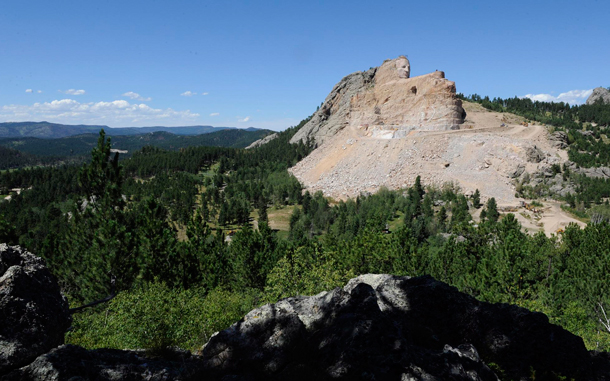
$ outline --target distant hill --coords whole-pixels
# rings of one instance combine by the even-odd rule
[[[15,168],[32,167],[42,165],[48,165],[75,161],[64,157],[46,156],[37,156],[29,153],[23,152],[4,146],[0,146],[0,170],[5,170]]]
[[[0,123],[0,138],[13,138],[32,137],[48,139],[53,139],[84,134],[93,133],[97,134],[102,127],[109,136],[137,135],[146,133],[157,132],[168,132],[177,135],[200,135],[228,129],[237,130],[235,127],[192,126],[166,127],[162,126],[144,127],[128,127],[114,128],[102,125],[68,125],[45,122],[12,122]],[[251,132],[260,130],[255,128],[251,127],[244,130]]]
[[[239,129],[226,129],[199,135],[178,135],[163,131],[134,135],[121,135],[111,136],[112,149],[125,150],[129,152],[123,156],[129,156],[135,151],[148,145],[171,150],[194,146],[213,146],[239,148],[245,148],[253,142],[274,132],[267,130],[258,129],[251,131]],[[61,157],[88,156],[97,142],[99,136],[96,132],[54,139],[44,139],[33,137],[0,139],[0,146],[12,149],[5,154],[7,158],[18,154],[39,157]]]

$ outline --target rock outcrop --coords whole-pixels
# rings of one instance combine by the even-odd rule
[[[71,317],[69,313],[67,300],[62,296],[56,280],[46,267],[42,259],[18,247],[12,247],[5,244],[0,244],[0,375],[8,371],[25,365],[32,361],[38,356],[64,343],[64,334],[71,324]]]
[[[141,350],[85,349],[77,346],[59,345],[69,322],[67,306],[54,281],[39,258],[15,248],[2,246],[0,252],[2,276],[2,317],[0,352],[3,356],[10,352],[11,365],[0,368],[0,379],[5,380],[254,380],[329,380],[334,379],[399,380],[498,380],[499,375],[507,379],[549,379],[610,380],[610,355],[606,353],[589,353],[580,338],[548,322],[546,315],[510,305],[484,303],[428,276],[415,278],[370,274],[351,279],[346,286],[316,295],[289,298],[257,308],[229,328],[214,335],[197,356],[177,348],[152,355]]]
[[[552,133],[549,138],[551,142],[554,147],[560,149],[564,149],[568,147],[568,136],[565,132],[561,131],[557,131],[553,133]]]
[[[259,147],[277,138],[278,134],[277,133],[273,133],[261,139],[257,140],[249,145],[244,149],[251,149]]]
[[[203,368],[200,357],[191,355],[189,351],[169,350],[162,356],[149,356],[142,350],[137,351],[108,349],[87,350],[81,347],[72,345],[63,345],[37,358],[31,363],[4,376],[0,372],[0,380],[5,381],[36,380],[54,381],[71,380],[111,380],[115,381],[136,380],[208,380],[207,373]]]
[[[599,101],[604,104],[610,104],[610,89],[605,88],[601,87],[598,87],[594,89],[592,93],[586,101],[586,105],[590,105],[594,104]]]
[[[510,379],[528,379],[534,372],[537,378],[546,379],[554,375],[578,379],[608,379],[609,362],[601,356],[597,358],[588,353],[581,339],[548,322],[545,315],[510,305],[483,303],[429,277],[410,278],[387,275],[363,275],[350,281],[345,287],[314,296],[289,298],[251,311],[242,321],[212,337],[201,352],[207,367],[218,375],[231,375],[232,379],[360,379],[430,380],[435,379],[470,380],[498,380],[489,366],[499,369]]]
[[[534,145],[533,147],[527,147],[525,151],[526,157],[528,162],[538,163],[542,161],[545,157],[545,156],[544,152]]]
[[[456,96],[455,83],[445,79],[444,72],[438,71],[426,75],[410,78],[410,63],[406,57],[402,56],[392,60],[386,60],[380,67],[371,69],[365,72],[356,72],[342,79],[332,90],[320,108],[306,125],[298,131],[292,139],[292,143],[310,138],[320,145],[346,127],[354,127],[362,130],[364,135],[391,138],[405,137],[410,131],[417,130],[429,131],[458,129],[465,117],[461,102]]]

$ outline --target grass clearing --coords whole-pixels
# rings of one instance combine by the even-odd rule
[[[402,226],[404,225],[404,213],[400,211],[397,211],[395,216],[396,217],[391,220],[388,223],[389,230],[392,232],[397,230]]]
[[[267,209],[269,225],[272,229],[282,231],[288,232],[290,229],[290,218],[295,208],[301,208],[301,206],[295,205],[290,205],[279,208],[274,207]]]

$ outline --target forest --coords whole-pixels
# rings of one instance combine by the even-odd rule
[[[81,163],[88,160],[91,150],[97,145],[98,135],[93,133],[89,133],[57,138],[22,137],[14,138],[0,138],[0,170],[21,168],[31,166],[57,165],[64,163]],[[157,131],[141,134],[126,135],[121,134],[112,137],[111,148],[122,151],[121,160],[132,156],[134,152],[149,146],[162,148],[166,150],[178,150],[190,147],[201,146],[207,146],[245,148],[253,142],[270,134],[270,130],[252,129],[220,129],[220,130],[197,135],[179,135],[165,131]],[[187,127],[176,127],[175,129],[188,131]],[[131,132],[137,128],[126,128]],[[119,133],[127,129],[118,129]],[[117,131],[109,131],[113,134],[117,134]]]
[[[559,236],[546,237],[543,233],[528,235],[512,214],[500,215],[493,197],[482,206],[478,192],[467,198],[454,183],[436,187],[417,181],[411,188],[382,191],[341,202],[327,198],[321,193],[303,192],[302,186],[287,170],[311,151],[311,143],[288,144],[290,139],[307,120],[280,133],[278,138],[256,149],[200,146],[174,150],[146,146],[122,161],[119,154],[111,152],[112,142],[102,129],[86,163],[21,169],[0,173],[0,190],[23,189],[0,205],[0,233],[3,242],[20,245],[45,259],[74,308],[109,295],[117,295],[109,302],[76,314],[66,341],[89,348],[143,348],[155,350],[175,346],[197,351],[214,332],[227,327],[253,308],[288,296],[309,295],[344,285],[349,278],[366,273],[388,273],[413,276],[430,275],[484,301],[510,303],[545,313],[549,319],[583,338],[589,349],[610,351],[610,334],[599,322],[603,308],[610,309],[610,225],[602,220],[583,229],[571,225]],[[279,216],[286,216],[285,228],[277,227]],[[472,213],[482,208],[481,220],[474,221]]]

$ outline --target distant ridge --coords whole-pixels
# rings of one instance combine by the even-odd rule
[[[128,157],[134,152],[148,145],[170,150],[198,146],[206,146],[244,148],[274,132],[260,129],[255,130],[233,129],[218,129],[211,132],[197,135],[178,135],[163,131],[143,133],[136,135],[115,135],[111,140],[112,148],[126,152],[122,157]],[[35,157],[40,161],[44,157],[66,158],[71,157],[86,157],[97,144],[98,136],[97,131],[92,131],[88,133],[54,139],[30,137],[6,138],[0,139],[0,169],[11,168],[31,163]],[[6,147],[12,150],[2,150]]]
[[[10,122],[0,123],[0,138],[15,138],[32,137],[48,139],[53,139],[91,133],[96,133],[102,128],[106,131],[107,135],[113,136],[136,135],[154,132],[168,132],[177,135],[198,135],[230,129],[239,129],[235,127],[215,127],[206,125],[167,127],[162,126],[142,127],[110,127],[103,125],[69,125],[59,124],[43,121],[41,122]],[[247,131],[257,131],[257,128],[250,127],[245,129]]]

